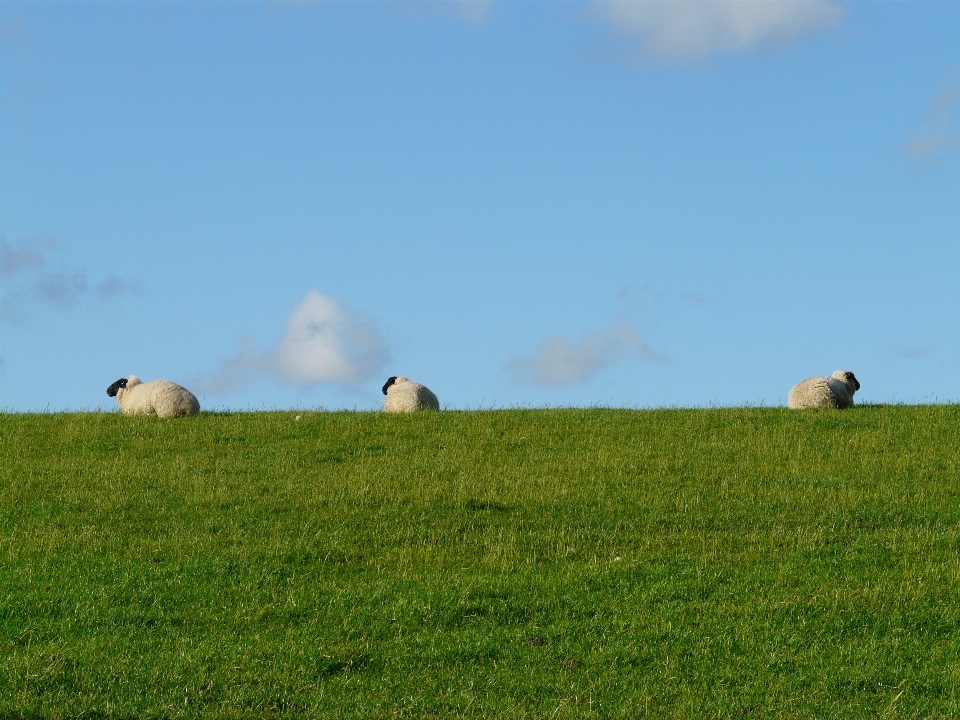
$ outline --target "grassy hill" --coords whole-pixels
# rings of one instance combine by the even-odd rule
[[[388,416],[378,413],[295,412],[211,414],[171,421],[96,413],[0,416],[0,717],[581,718],[960,718],[960,406],[889,406],[805,412],[770,409],[662,410],[517,410]]]

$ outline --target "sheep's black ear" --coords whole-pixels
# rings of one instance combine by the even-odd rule
[[[127,378],[120,378],[109,386],[107,389],[107,395],[111,397],[115,397],[119,388],[126,388],[127,384]]]
[[[387,395],[389,387],[394,384],[398,376],[391,376],[382,387],[382,391],[384,395]]]

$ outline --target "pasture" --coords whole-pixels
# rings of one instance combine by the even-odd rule
[[[215,413],[173,420],[96,413],[0,414],[0,718],[39,718],[960,718],[960,405],[858,407],[843,412],[752,408],[688,410],[503,410],[390,416],[380,413],[310,411]]]

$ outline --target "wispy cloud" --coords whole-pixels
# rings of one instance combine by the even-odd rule
[[[492,0],[454,0],[452,3],[459,18],[467,22],[474,24],[481,24],[487,20],[492,4]]]
[[[504,370],[521,382],[558,386],[585,382],[602,369],[626,358],[642,360],[660,360],[658,356],[643,339],[638,328],[628,323],[618,322],[603,330],[590,334],[573,343],[564,336],[546,338],[531,358],[517,358],[510,361]]]
[[[0,298],[0,321],[23,324],[28,318],[30,308],[42,306],[65,311],[73,308],[89,297],[105,301],[135,290],[138,284],[110,275],[92,286],[85,271],[78,269],[63,271],[49,269],[51,255],[63,249],[54,239],[28,240],[12,245],[4,238],[0,238],[0,277],[4,278],[2,294]]]
[[[39,276],[32,284],[32,294],[35,299],[42,301],[63,309],[68,309],[76,305],[82,297],[88,294],[89,288],[85,273],[79,271],[71,273],[45,273]]]
[[[933,354],[930,348],[925,346],[906,346],[897,349],[896,356],[903,359],[912,360],[916,360],[928,358]]]
[[[45,253],[58,247],[56,242],[52,239],[23,241],[16,247],[11,246],[5,238],[0,238],[0,277],[11,277],[25,270],[37,270],[44,267],[47,262]]]
[[[704,307],[705,306],[716,306],[722,304],[725,291],[722,290],[718,292],[709,294],[698,292],[685,292],[682,296],[684,301],[691,305]]]
[[[125,280],[115,275],[110,274],[94,287],[94,294],[97,298],[104,300],[112,298],[134,291],[139,287],[138,283]]]
[[[197,392],[214,396],[227,394],[252,385],[271,373],[272,367],[272,353],[263,353],[256,350],[252,337],[241,340],[237,354],[221,363],[218,369],[211,375],[191,380],[191,386]]]
[[[596,16],[611,26],[615,34],[627,44],[631,59],[646,61],[690,61],[725,52],[748,52],[781,46],[802,37],[818,33],[841,22],[846,12],[844,5],[834,0],[594,0],[593,9]]]
[[[375,320],[347,310],[340,302],[313,289],[309,291],[289,316],[283,336],[274,348],[265,352],[257,352],[251,339],[245,339],[236,355],[225,361],[211,377],[198,380],[194,385],[203,394],[222,395],[245,387],[266,377],[296,385],[312,385],[317,383],[358,384],[373,378],[388,361],[386,344]]]
[[[918,125],[903,147],[903,151],[908,155],[931,164],[937,164],[946,152],[958,146],[958,135],[955,127],[958,108],[960,104],[960,65],[952,67],[947,78],[943,81],[940,88],[927,107],[923,121]]]
[[[400,5],[407,16],[422,18],[440,15],[452,16],[464,22],[474,25],[482,25],[487,22],[494,0],[422,0],[418,2],[401,2]]]

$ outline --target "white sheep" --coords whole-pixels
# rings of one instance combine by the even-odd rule
[[[811,377],[793,386],[788,394],[788,407],[797,409],[806,408],[836,408],[840,409],[852,407],[854,403],[853,398],[854,393],[862,387],[852,372],[838,370],[828,377]]]
[[[382,388],[382,392],[386,396],[384,408],[386,412],[411,412],[421,410],[440,410],[439,402],[435,394],[426,387],[418,383],[409,380],[405,377],[391,376]]]
[[[126,378],[118,379],[107,388],[107,395],[116,398],[124,414],[128,415],[149,414],[164,418],[197,414],[200,410],[199,401],[193,394],[178,384],[165,380],[159,380],[143,383],[134,374]]]

